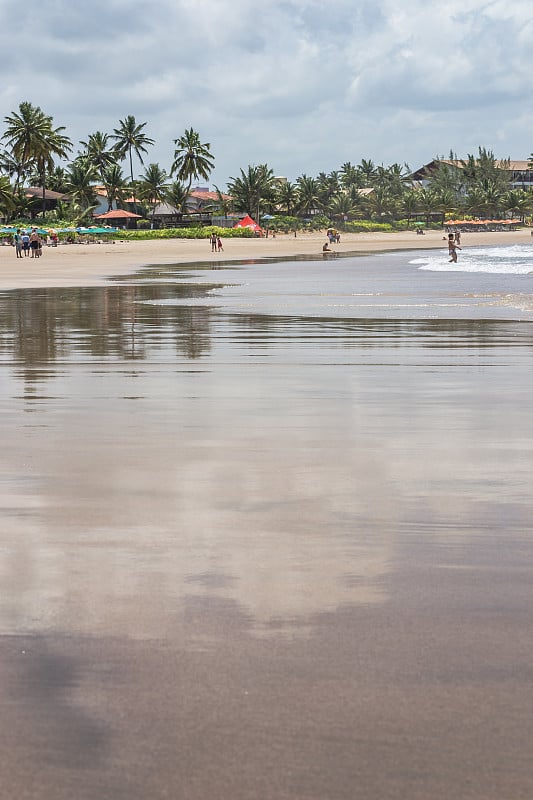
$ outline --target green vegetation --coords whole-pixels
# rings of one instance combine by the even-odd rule
[[[124,232],[124,238],[206,237],[211,230],[188,218],[193,181],[208,180],[215,162],[210,143],[201,141],[200,134],[191,127],[174,140],[175,150],[169,170],[156,163],[149,163],[137,179],[134,174],[134,156],[143,167],[143,158],[155,141],[146,132],[147,124],[128,114],[110,133],[95,131],[79,142],[79,151],[69,160],[73,146],[63,127],[54,125],[53,118],[28,102],[21,102],[18,110],[4,117],[4,131],[0,138],[5,147],[0,150],[0,215],[6,223],[18,220],[26,226],[35,222],[52,227],[90,225],[102,196],[107,198],[107,209],[125,209],[141,215],[137,232]],[[304,173],[292,181],[276,177],[269,164],[242,166],[235,177],[230,178],[226,190],[216,187],[214,199],[203,201],[204,223],[216,215],[227,218],[233,213],[247,214],[274,232],[310,231],[333,227],[345,232],[386,231],[412,228],[416,222],[433,228],[456,216],[494,219],[504,217],[524,222],[533,214],[533,191],[512,172],[510,159],[497,160],[491,150],[479,146],[477,154],[469,154],[462,160],[451,152],[448,158],[437,157],[421,182],[414,181],[408,165],[396,163],[386,166],[363,158],[359,163],[345,162],[338,169],[313,176]],[[157,225],[156,206],[165,202],[175,209],[176,229],[155,231]],[[46,188],[65,195],[53,210],[47,209]],[[254,235],[225,227],[218,229],[221,236]],[[42,197],[36,196],[35,187],[42,187]],[[123,161],[127,162],[127,176],[123,171]]]

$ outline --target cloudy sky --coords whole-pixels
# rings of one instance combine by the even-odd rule
[[[266,0],[92,0],[85,4],[66,0],[0,0],[0,119],[16,109],[23,99],[38,105],[77,143],[96,130],[111,132],[125,116],[132,113],[156,142],[146,158],[168,169],[174,152],[173,140],[192,125],[211,146],[217,163],[210,182],[221,186],[243,166],[267,162],[275,174],[294,179],[303,172],[312,176],[368,157],[379,163],[407,162],[413,169],[438,154],[476,152],[479,144],[492,149],[498,157],[527,158],[533,150],[533,105],[530,98],[533,61],[533,6],[529,0]]]

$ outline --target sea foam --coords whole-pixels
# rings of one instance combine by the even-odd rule
[[[458,253],[458,263],[449,262],[448,251],[433,251],[411,260],[410,264],[417,265],[422,270],[449,272],[480,272],[496,274],[533,274],[533,243],[529,245],[515,245],[492,247],[466,247]]]

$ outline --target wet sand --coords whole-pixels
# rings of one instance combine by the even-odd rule
[[[420,273],[397,254],[324,262],[182,265],[143,269],[133,277],[97,286],[0,291],[0,685],[2,689],[0,784],[6,797],[34,800],[282,799],[287,800],[450,800],[524,800],[533,794],[531,693],[533,645],[531,497],[533,357],[532,325],[498,302],[492,280]],[[504,277],[499,295],[518,291],[526,277]]]
[[[296,236],[278,234],[275,238],[251,239],[224,239],[224,253],[211,254],[209,240],[172,240],[127,242],[118,240],[115,244],[63,245],[56,248],[46,247],[42,259],[16,259],[13,247],[0,247],[0,289],[64,286],[91,286],[101,284],[109,277],[129,274],[133,270],[152,264],[193,263],[210,259],[221,261],[260,258],[278,258],[320,254],[326,237],[322,234],[300,234]],[[429,231],[422,237],[410,231],[398,233],[343,234],[340,244],[331,247],[339,254],[373,252],[404,249],[447,248],[440,231]],[[530,229],[519,231],[463,234],[461,247],[495,244],[531,243]]]

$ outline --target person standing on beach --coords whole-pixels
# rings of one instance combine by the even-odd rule
[[[457,261],[457,249],[461,249],[454,240],[454,234],[450,233],[448,236],[448,246],[450,258],[449,263],[453,262],[456,263]]]
[[[219,252],[223,252],[223,246],[222,241],[220,236],[218,236],[217,239],[217,251]]]
[[[21,238],[23,247],[24,256],[28,256],[29,255],[30,247],[30,237],[26,229],[23,233]]]
[[[31,254],[31,258],[38,258],[39,240],[39,236],[36,229],[33,228],[29,238],[30,244]]]
[[[210,237],[211,249],[212,253],[217,251],[217,237],[215,233],[212,233]]]
[[[20,229],[17,230],[14,236],[14,240],[16,253],[16,258],[23,258],[22,251],[23,248],[22,237]]]

